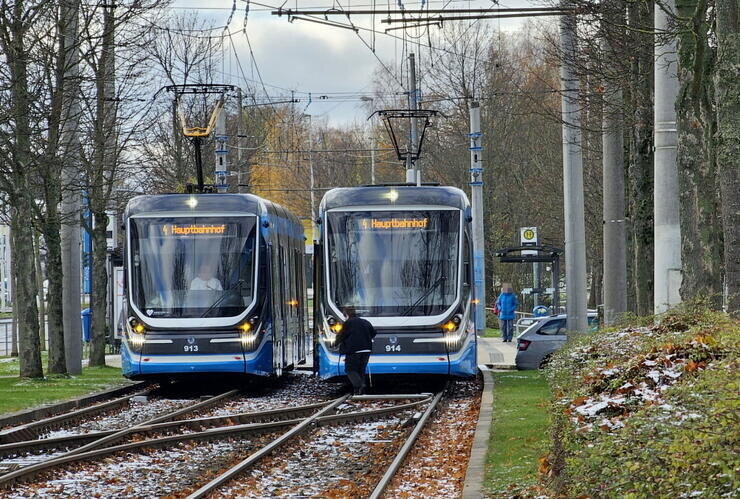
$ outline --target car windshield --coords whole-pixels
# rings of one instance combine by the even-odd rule
[[[457,210],[415,210],[411,211],[371,211],[333,212],[328,214],[328,265],[331,299],[337,307],[353,305],[364,315],[376,317],[409,315],[424,316],[441,314],[453,304],[457,296],[458,248],[461,213]]]
[[[132,218],[130,226],[130,255],[133,302],[145,316],[158,318],[232,317],[241,314],[252,301],[252,295],[256,225],[254,217],[242,217],[226,219],[213,217],[173,217],[169,218]]]

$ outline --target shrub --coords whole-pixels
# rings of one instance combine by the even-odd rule
[[[552,494],[571,496],[623,497],[666,496],[671,497],[692,496],[715,497],[737,494],[736,472],[740,467],[740,434],[737,430],[738,400],[738,352],[740,348],[740,324],[724,315],[690,307],[665,315],[652,325],[602,332],[576,339],[555,355],[547,371],[553,394],[551,407],[552,447],[549,455],[541,461],[544,480]]]

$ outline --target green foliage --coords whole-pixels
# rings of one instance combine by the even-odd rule
[[[494,372],[494,416],[486,461],[485,490],[492,495],[509,497],[522,487],[533,484],[536,478],[537,460],[547,446],[547,428],[548,420],[547,407],[549,392],[546,380],[539,371]]]
[[[736,470],[740,467],[740,435],[737,431],[738,397],[737,355],[740,350],[740,323],[695,304],[658,318],[651,327],[633,327],[579,338],[558,353],[553,359],[547,372],[554,396],[551,407],[553,441],[544,471],[549,493],[571,497],[582,495],[604,497],[680,497],[695,494],[704,497],[732,496],[737,490]]]

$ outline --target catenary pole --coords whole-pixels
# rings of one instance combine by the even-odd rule
[[[475,101],[471,101],[469,109],[470,117],[470,179],[472,202],[474,274],[476,309],[476,334],[480,336],[485,332],[485,271],[483,205],[483,192],[482,137],[480,122],[480,104]]]
[[[416,169],[414,160],[412,157],[416,149],[417,139],[417,127],[416,118],[411,118],[408,146],[408,154],[406,164],[406,183],[420,183],[420,178]],[[409,57],[409,92],[408,97],[409,109],[414,110],[418,109],[418,105],[416,81],[415,54],[410,52]]]
[[[308,129],[309,149],[309,162],[310,184],[310,195],[311,213],[312,241],[316,241],[318,237],[318,233],[316,225],[316,221],[317,217],[316,213],[315,194],[315,182],[313,158],[313,144],[312,121],[312,116],[308,114],[303,115],[308,118],[309,125]]]
[[[626,294],[627,290],[626,277],[626,233],[624,179],[623,121],[621,114],[622,93],[616,84],[613,89],[607,88],[605,95],[602,140],[603,230],[603,286],[604,320],[607,325],[613,324],[620,315],[626,312],[627,306]]]
[[[564,190],[566,283],[567,302],[566,300],[567,328],[568,332],[585,332],[587,328],[586,307],[586,264],[583,174],[579,101],[579,82],[573,68],[576,50],[575,43],[576,18],[573,14],[560,17],[560,31],[562,55],[561,71]]]
[[[677,136],[675,104],[678,93],[677,63],[676,56],[677,50],[675,37],[666,37],[656,43],[654,51],[655,62],[654,79],[655,88],[654,107],[654,142],[655,146],[654,159],[654,313],[662,313],[681,301],[679,292],[681,284],[681,237],[680,233],[677,159]],[[664,10],[674,11],[675,0],[666,0],[662,6],[655,7],[655,32],[663,32],[669,29],[669,15]]]
[[[63,221],[61,229],[61,243],[63,282],[63,314],[64,342],[67,371],[71,374],[80,374],[82,370],[82,355],[81,296],[81,285],[80,210],[81,204],[79,178],[80,174],[78,153],[80,149],[78,127],[81,110],[78,94],[80,81],[78,26],[79,0],[67,0],[63,4],[65,22],[63,35],[65,50],[65,109],[62,133],[62,141],[64,149],[64,165],[62,169],[62,193],[61,212]]]

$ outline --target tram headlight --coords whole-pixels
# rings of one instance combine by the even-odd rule
[[[140,348],[145,342],[145,338],[146,328],[143,324],[132,317],[128,322],[128,338],[132,345],[136,348]]]
[[[240,341],[245,347],[249,347],[253,346],[256,341],[258,337],[256,324],[257,325],[259,318],[255,316],[250,319],[249,321],[241,323],[237,328],[240,333]]]
[[[450,320],[446,322],[442,325],[442,329],[448,332],[452,332],[457,330],[461,323],[462,319],[459,314],[454,316]]]
[[[330,330],[335,334],[339,334],[343,329],[343,324],[335,319],[334,317],[330,316],[329,316],[326,321],[328,325]]]

